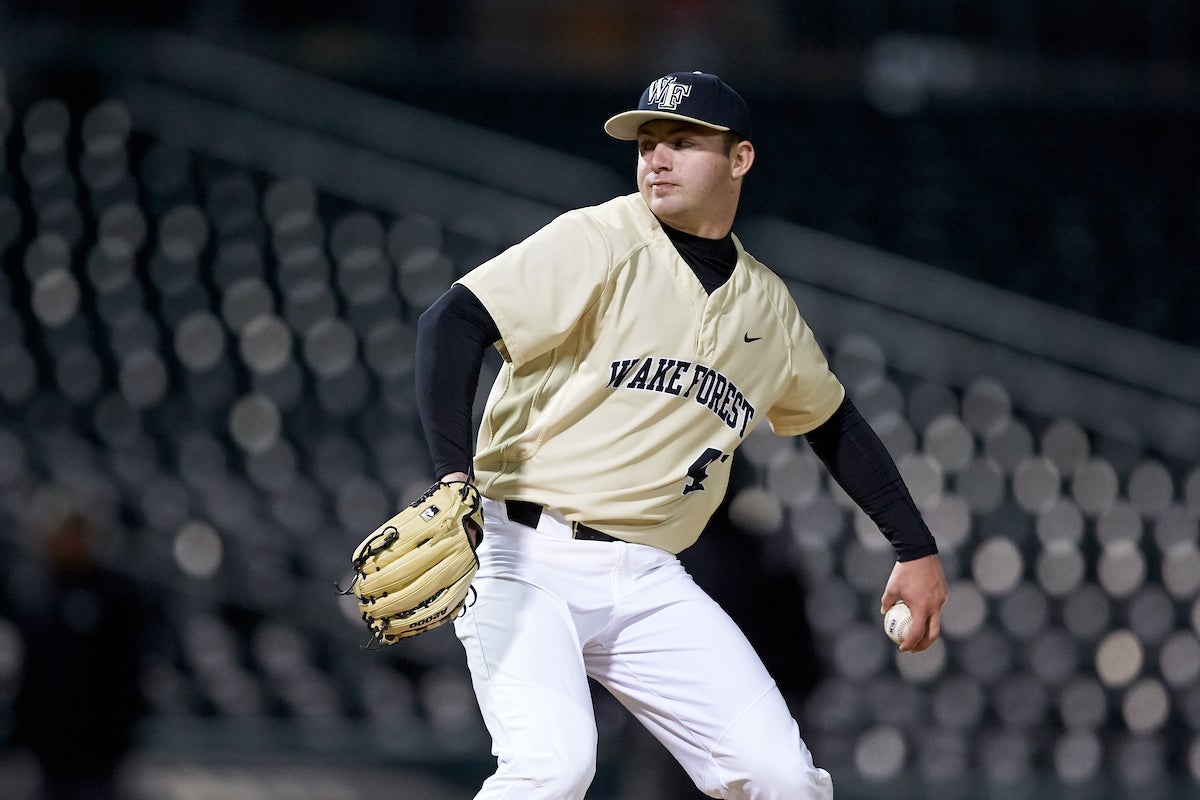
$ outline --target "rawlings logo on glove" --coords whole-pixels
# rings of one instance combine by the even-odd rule
[[[361,613],[376,641],[381,644],[390,644],[435,628],[459,614],[464,609],[472,580],[479,566],[475,551],[475,541],[482,537],[483,521],[481,498],[475,486],[464,482],[438,482],[414,502],[366,537],[353,553],[354,582],[350,589],[358,599]]]

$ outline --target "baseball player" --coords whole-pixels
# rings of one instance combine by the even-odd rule
[[[474,481],[484,498],[485,531],[478,549],[477,600],[455,623],[498,764],[477,798],[583,798],[595,772],[597,735],[587,677],[605,687],[672,753],[701,791],[714,798],[832,798],[831,776],[816,765],[779,690],[740,629],[687,575],[676,555],[694,542],[725,493],[733,452],[764,421],[780,436],[803,435],[851,497],[872,517],[896,549],[897,563],[883,592],[881,610],[902,598],[915,615],[904,651],[922,651],[937,638],[946,583],[935,545],[889,455],[836,379],[783,282],[749,254],[731,232],[744,179],[754,162],[750,113],[742,97],[716,75],[684,72],[665,75],[646,87],[636,109],[615,115],[603,127],[614,138],[637,142],[637,192],[566,214],[461,278],[418,322],[416,386],[420,413],[438,477]],[[504,362],[487,400],[476,446],[472,447],[472,404],[484,352],[496,346]]]

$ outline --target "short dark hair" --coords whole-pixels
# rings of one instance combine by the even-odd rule
[[[744,137],[732,131],[727,131],[722,134],[724,145],[724,155],[729,156],[733,148],[740,142],[744,140]]]

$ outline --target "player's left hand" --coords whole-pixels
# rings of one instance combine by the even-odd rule
[[[468,484],[472,484],[470,476],[464,472],[454,472],[443,476],[439,479],[441,483],[455,483],[459,482]],[[472,548],[477,548],[481,541],[483,536],[483,530],[471,523],[467,528]]]
[[[905,562],[897,562],[886,585],[881,601],[881,614],[885,614],[897,600],[903,600],[909,608],[912,615],[911,627],[899,649],[903,652],[920,652],[931,646],[940,634],[940,612],[948,597],[948,589],[944,572],[939,556],[934,554]]]

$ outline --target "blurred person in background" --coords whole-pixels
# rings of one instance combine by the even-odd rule
[[[15,619],[24,640],[25,651],[21,682],[15,701],[12,744],[29,750],[41,768],[41,800],[117,800],[119,769],[132,744],[135,725],[143,708],[138,683],[140,653],[146,614],[134,582],[98,564],[95,529],[81,513],[70,512],[53,525],[45,542],[43,574],[11,600]]]
[[[732,459],[728,491],[695,544],[679,555],[682,562],[699,587],[710,595],[744,632],[774,679],[793,713],[799,715],[805,700],[824,676],[818,646],[806,612],[807,587],[794,566],[795,558],[787,549],[790,538],[784,530],[766,531],[732,510],[732,501],[744,490],[762,485],[759,472],[743,458]],[[630,765],[621,777],[621,797],[631,800],[698,800],[704,797],[677,762],[647,734],[635,726],[628,731],[625,754]],[[779,624],[778,609],[788,609],[788,624]]]

